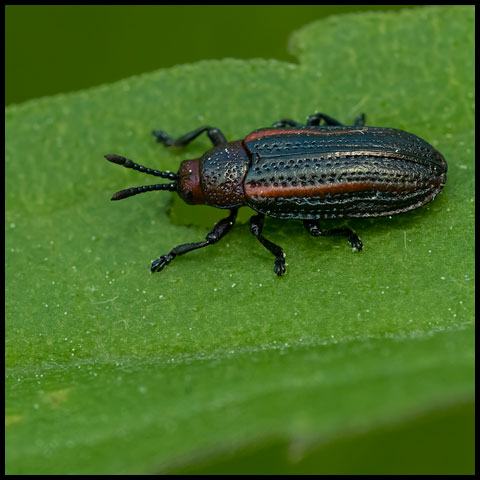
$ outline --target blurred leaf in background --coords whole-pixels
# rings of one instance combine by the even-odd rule
[[[36,100],[6,109],[6,467],[8,474],[233,473],[474,473],[474,7],[437,7],[388,13],[366,13],[330,17],[297,30],[288,44],[298,63],[259,59],[206,61],[169,68],[86,91]],[[285,278],[274,276],[271,256],[252,236],[241,221],[221,243],[180,258],[158,275],[148,274],[149,262],[178,243],[200,240],[224,213],[207,207],[180,207],[173,193],[159,192],[116,203],[108,201],[113,192],[139,182],[137,173],[106,163],[104,153],[118,153],[155,168],[175,170],[182,159],[199,157],[209,146],[208,138],[200,138],[182,151],[170,151],[155,143],[149,132],[156,127],[177,136],[204,124],[219,126],[231,141],[286,116],[300,121],[318,110],[347,123],[364,110],[370,125],[397,127],[413,132],[437,147],[450,164],[446,187],[431,205],[397,217],[348,222],[364,240],[365,251],[353,253],[344,238],[311,239],[299,222],[266,221],[265,234],[284,248],[289,266]]]
[[[406,7],[401,5],[278,5],[223,6],[219,5],[115,5],[6,5],[5,29],[6,104],[17,103],[33,98],[76,90],[114,81],[136,74],[204,59],[235,58],[271,58],[294,62],[295,58],[285,47],[291,32],[305,24],[329,15],[354,11],[379,10],[394,10]]]

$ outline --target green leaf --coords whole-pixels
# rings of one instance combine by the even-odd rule
[[[263,59],[207,61],[159,71],[79,93],[46,98],[6,109],[6,469],[9,474],[102,474],[201,471],[206,461],[213,470],[234,473],[244,458],[253,471],[273,472],[282,464],[287,472],[436,473],[435,452],[442,453],[443,472],[473,473],[472,433],[474,382],[474,7],[443,7],[331,17],[297,31],[289,45],[299,61],[298,65]],[[210,145],[202,136],[182,151],[172,152],[156,144],[149,133],[154,127],[178,136],[203,124],[219,126],[231,141],[287,116],[300,121],[319,110],[348,123],[365,110],[368,124],[400,128],[415,133],[439,149],[450,164],[446,188],[431,205],[397,217],[349,222],[364,241],[365,251],[353,253],[344,238],[310,238],[298,222],[266,221],[265,236],[285,248],[289,274],[279,279],[273,272],[273,258],[248,231],[248,210],[230,234],[217,245],[180,257],[158,275],[149,275],[149,262],[180,243],[201,240],[225,213],[206,207],[184,207],[167,192],[154,193],[111,204],[111,193],[146,180],[141,175],[105,162],[104,153],[119,153],[153,168],[175,170],[182,159],[199,157]],[[357,450],[348,438],[368,446],[360,463],[348,453]],[[389,439],[399,438],[394,453],[405,461],[392,461]],[[445,453],[445,440],[450,438],[452,456]]]

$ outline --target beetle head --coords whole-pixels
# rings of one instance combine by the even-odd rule
[[[205,203],[204,195],[201,187],[199,165],[199,159],[195,159],[193,160],[186,160],[181,163],[177,176],[177,191],[181,198],[187,203],[192,205]]]

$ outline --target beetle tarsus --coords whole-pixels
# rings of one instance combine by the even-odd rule
[[[325,114],[321,113],[317,113],[309,116],[307,120],[306,125],[307,127],[312,126],[320,126],[320,124],[322,120],[324,121],[324,125],[331,126],[343,126],[343,124],[337,120]]]
[[[279,276],[286,273],[285,260],[285,259],[283,255],[276,257],[274,267],[274,272]]]
[[[167,255],[163,255],[159,257],[159,258],[152,262],[151,267],[151,271],[152,273],[159,272],[172,261],[175,257],[174,255],[168,254]]]
[[[366,117],[365,113],[361,113],[354,121],[354,126],[357,127],[361,126],[365,126],[366,121]]]
[[[353,231],[347,227],[337,228],[329,230],[321,230],[318,220],[314,219],[315,220],[304,220],[303,222],[304,226],[310,235],[317,237],[318,236],[330,236],[337,235],[346,236],[353,249],[360,251],[363,249],[363,244],[357,234]]]
[[[363,247],[363,243],[362,242],[356,233],[352,232],[352,233],[348,238],[349,243],[351,244],[352,248],[358,251],[362,251]]]
[[[309,116],[305,125],[301,123],[290,119],[283,119],[272,124],[272,128],[294,127],[319,127],[323,121],[324,122],[323,126],[343,126],[343,124],[337,120],[323,113],[316,113]],[[365,113],[361,113],[354,121],[354,126],[364,126],[366,121]]]
[[[170,136],[163,131],[157,130],[153,130],[152,133],[155,137],[157,142],[159,143],[163,143],[164,145],[168,147],[174,145],[175,141],[173,137]]]
[[[291,119],[283,119],[279,121],[272,124],[273,129],[274,128],[281,128],[289,126],[292,127],[305,127],[303,126],[305,125],[300,122],[295,121]]]

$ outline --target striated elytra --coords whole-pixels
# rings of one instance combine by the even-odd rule
[[[365,114],[360,115],[351,126],[346,126],[325,114],[318,113],[309,116],[305,125],[287,118],[275,123],[272,127],[256,130],[240,140],[229,142],[218,128],[204,126],[175,139],[161,131],[153,131],[157,141],[167,146],[184,147],[204,131],[215,146],[199,158],[182,162],[177,173],[159,171],[142,166],[119,155],[104,155],[107,160],[141,172],[168,179],[173,182],[130,188],[116,193],[111,200],[118,200],[148,191],[161,190],[176,191],[185,202],[192,205],[201,204],[230,210],[229,216],[219,221],[207,236],[205,241],[179,245],[152,263],[151,272],[159,272],[177,256],[216,243],[229,232],[234,224],[240,206],[249,206],[258,213],[250,218],[250,232],[275,256],[274,271],[279,276],[285,273],[285,256],[281,247],[266,239],[262,233],[265,216],[302,220],[307,231],[314,236],[344,235],[353,247],[360,252],[363,246],[357,234],[347,227],[321,231],[318,219],[338,219],[389,216],[415,209],[433,200],[445,185],[447,168],[445,158],[432,146],[417,136],[398,129],[365,126]]]

